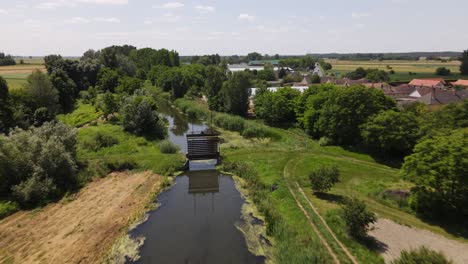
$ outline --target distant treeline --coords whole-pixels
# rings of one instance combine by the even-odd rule
[[[4,53],[0,53],[0,66],[15,65],[16,63],[12,56],[10,55],[5,55]]]
[[[323,58],[345,60],[353,60],[357,61],[376,60],[419,60],[420,57],[425,57],[429,59],[435,59],[446,58],[457,59],[461,56],[461,52],[410,52],[406,53],[355,53],[341,54],[337,53],[321,54],[307,54],[311,56],[318,58]]]

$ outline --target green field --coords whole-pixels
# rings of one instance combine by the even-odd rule
[[[9,86],[9,89],[17,89],[22,87],[26,83],[26,79],[34,70],[38,70],[45,71],[45,67],[41,64],[27,64],[21,65],[17,65],[9,66],[0,66],[0,76],[4,78],[7,82]]]
[[[409,81],[416,78],[429,78],[442,77],[435,74],[436,69],[440,67],[445,67],[451,70],[452,74],[449,76],[443,76],[444,79],[453,80],[463,78],[467,79],[468,76],[461,76],[459,70],[460,62],[456,61],[447,62],[433,61],[405,61],[401,60],[373,61],[351,61],[329,60],[333,67],[334,68],[328,72],[341,76],[359,67],[383,70],[389,72],[392,68],[395,72],[395,74],[391,74],[390,77],[392,81]],[[408,73],[410,72],[414,73],[411,75]]]

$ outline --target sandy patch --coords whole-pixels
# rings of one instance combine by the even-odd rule
[[[160,176],[147,172],[135,174],[123,172],[125,173],[114,173],[105,178],[96,181],[89,184],[79,192],[73,200],[68,202],[64,201],[49,205],[41,210],[20,212],[0,221],[0,263],[99,263],[107,253],[114,243],[134,220],[142,215],[152,196],[159,188],[161,180]]]
[[[429,231],[410,227],[399,224],[387,219],[379,219],[374,226],[375,229],[368,233],[384,244],[383,246],[384,250],[382,254],[386,263],[390,263],[390,261],[400,256],[400,252],[405,249],[417,248],[424,245],[434,250],[443,252],[446,256],[454,261],[454,263],[468,263],[468,244],[449,239]]]

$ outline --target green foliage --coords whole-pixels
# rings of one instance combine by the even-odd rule
[[[109,68],[104,68],[99,71],[96,87],[99,92],[109,92],[113,93],[119,85],[119,73],[115,70],[113,70]]]
[[[281,137],[270,128],[266,126],[258,124],[248,123],[245,127],[241,134],[243,137],[248,138],[265,138],[278,139]]]
[[[53,116],[57,113],[58,103],[59,98],[57,89],[54,88],[48,76],[36,69],[27,79],[27,83],[25,89],[31,100],[32,104],[32,108],[35,109],[43,107],[47,108],[48,112]]]
[[[303,56],[305,57],[297,58],[292,58],[282,59],[279,64],[282,67],[289,67],[295,69],[302,70],[306,70],[313,71],[315,67],[316,59],[310,56]]]
[[[435,73],[437,74],[435,75],[443,76],[447,76],[451,75],[451,70],[446,68],[447,67],[440,67],[438,68],[437,68]]]
[[[377,151],[381,151],[384,153],[393,153],[401,155],[410,153],[419,138],[419,127],[417,118],[414,114],[407,112],[398,112],[391,110],[389,111],[385,111],[371,117],[366,123],[361,126],[361,135],[365,144]]]
[[[360,67],[359,67],[354,71],[350,72],[346,74],[346,77],[355,80],[366,78],[370,81],[373,82],[379,82],[383,81],[385,82],[390,81],[390,79],[387,72],[383,71],[384,70],[373,69],[369,69],[365,70],[364,68]]]
[[[329,146],[333,145],[333,141],[330,138],[326,137],[321,137],[318,142],[319,145],[323,147],[324,146]]]
[[[3,66],[16,65],[16,63],[12,56],[10,55],[5,55],[4,53],[0,53],[0,66]]]
[[[220,92],[220,97],[223,103],[223,111],[235,115],[246,116],[248,111],[250,91],[251,85],[250,74],[246,72],[236,72],[229,76],[228,80],[224,83]]]
[[[146,136],[144,137],[163,139],[166,135],[166,128],[164,123],[160,119],[156,110],[157,109],[156,105],[152,99],[148,97],[134,95],[136,96],[127,97],[124,102],[121,108],[122,124],[125,130],[140,136]]]
[[[189,89],[196,90],[201,90],[205,83],[204,78],[204,69],[202,65],[185,65],[181,67],[171,67],[164,66],[158,65],[160,66],[153,66],[151,70],[148,75],[152,83],[162,89],[166,92],[171,92],[173,98],[182,98],[186,94]]]
[[[271,69],[264,69],[266,70],[261,70],[257,72],[256,78],[261,80],[270,81],[274,81],[276,80],[276,76],[273,70]]]
[[[443,253],[434,251],[424,246],[415,249],[409,250],[403,250],[399,258],[391,262],[391,264],[452,264],[453,262],[447,259]]]
[[[423,215],[435,217],[461,216],[468,217],[468,211],[466,204],[468,201],[468,177],[468,158],[468,128],[452,130],[449,134],[436,136],[429,138],[423,140],[414,147],[414,154],[406,157],[402,169],[403,174],[417,185],[413,190],[412,205],[416,212]]]
[[[64,112],[69,112],[74,108],[75,98],[77,95],[77,89],[76,85],[73,80],[69,77],[65,71],[61,69],[55,69],[50,75],[50,80],[53,86],[58,91],[59,101],[61,108]]]
[[[246,59],[248,61],[255,61],[262,60],[263,58],[263,57],[260,53],[256,52],[251,52],[253,53],[248,53]]]
[[[184,99],[178,99],[174,101],[174,105],[179,109],[191,119],[202,120],[206,120],[209,115],[209,109],[205,108],[193,101]]]
[[[0,133],[5,133],[13,124],[13,118],[10,103],[10,99],[8,87],[7,82],[0,75]]]
[[[395,103],[392,99],[385,96],[382,91],[374,89],[370,89],[360,86],[354,86],[345,88],[339,87],[335,87],[323,88],[329,86],[321,86],[316,88],[318,92],[309,96],[307,100],[307,108],[304,113],[303,121],[307,132],[315,138],[319,138],[324,136],[333,140],[333,142],[340,144],[352,144],[360,142],[360,131],[359,127],[366,122],[369,117],[385,110],[395,108]]]
[[[333,185],[339,182],[339,178],[340,172],[337,166],[320,166],[319,168],[313,171],[309,174],[309,178],[311,185],[312,190],[315,192],[321,193],[329,191]]]
[[[171,67],[176,67],[180,65],[179,58],[179,54],[175,51],[171,51],[164,49],[157,50],[150,48],[142,48],[144,49],[133,50],[129,55],[132,60],[136,62],[137,68],[142,70],[145,72],[149,72],[153,66],[160,65]]]
[[[76,171],[77,171],[75,146],[76,144],[76,131],[61,123],[46,123],[41,127],[32,129],[28,131],[17,129],[7,137],[4,136],[0,138],[0,196],[6,197],[11,196],[22,205],[27,206],[37,205],[55,197],[74,187],[76,183]]]
[[[82,146],[85,148],[95,151],[97,151],[103,148],[106,148],[119,144],[119,142],[118,138],[110,134],[109,134],[102,132],[97,132],[97,133],[93,135],[90,139],[87,140],[82,142]]]
[[[368,211],[365,203],[356,198],[348,198],[342,207],[342,216],[346,223],[347,227],[348,234],[355,238],[359,239],[367,237],[367,232],[369,228],[370,224],[375,223],[377,219],[376,215],[373,213]]]
[[[293,123],[296,121],[295,110],[295,100],[302,94],[297,90],[288,87],[284,88],[279,88],[276,92],[264,91],[259,92],[255,97],[255,111],[258,117],[264,120],[268,124],[276,125],[284,123]]]
[[[236,116],[225,114],[218,114],[214,117],[213,121],[215,125],[221,128],[232,131],[242,132],[244,129],[245,123],[244,119],[238,116]]]
[[[179,147],[168,140],[164,140],[159,143],[159,147],[161,151],[161,153],[168,154],[173,154],[177,153],[180,150]]]
[[[321,83],[321,79],[319,75],[315,74],[313,74],[311,78],[311,83],[314,84],[319,84]]]
[[[110,92],[105,92],[107,93],[100,94],[97,96],[96,101],[96,110],[101,111],[107,116],[107,115],[115,113],[119,111],[120,105],[120,96],[116,94],[114,94]]]
[[[83,102],[79,101],[75,110],[75,111],[69,114],[63,115],[59,115],[58,114],[57,119],[66,124],[73,127],[80,127],[84,125],[92,122],[98,119],[103,113],[100,111],[96,110],[96,108],[90,104],[84,104]]]
[[[468,50],[464,50],[462,55],[460,59],[461,63],[460,67],[460,71],[462,75],[468,75]]]
[[[143,83],[140,79],[126,76],[122,76],[119,81],[119,85],[116,89],[116,92],[120,94],[124,94],[131,95],[137,90],[141,89],[143,85]]]
[[[322,68],[326,71],[330,70],[332,69],[332,65],[330,63],[324,62],[322,63],[321,64]]]
[[[462,103],[454,104],[450,104],[436,111],[430,112],[428,113],[423,111],[421,126],[421,134],[427,137],[434,135],[441,134],[446,134],[448,130],[468,127],[468,100],[464,100]]]
[[[20,210],[19,204],[15,203],[17,202],[7,201],[0,201],[0,220],[16,212]]]
[[[206,66],[211,65],[220,65],[221,61],[221,58],[219,54],[211,54],[213,55],[197,56],[193,56],[191,59],[191,64],[201,64]]]
[[[218,95],[222,87],[223,83],[227,78],[222,68],[214,66],[209,66],[205,68],[205,73],[206,77],[205,82],[205,92],[208,98],[208,104],[210,109],[216,111],[222,111],[222,102]]]

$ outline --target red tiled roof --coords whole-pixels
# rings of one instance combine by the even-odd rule
[[[445,84],[445,82],[443,79],[439,78],[432,78],[428,79],[413,79],[409,84],[409,85],[416,86],[430,87],[437,86],[441,84]]]
[[[468,80],[463,80],[461,79],[455,82],[452,82],[452,85],[455,86],[468,86]]]

